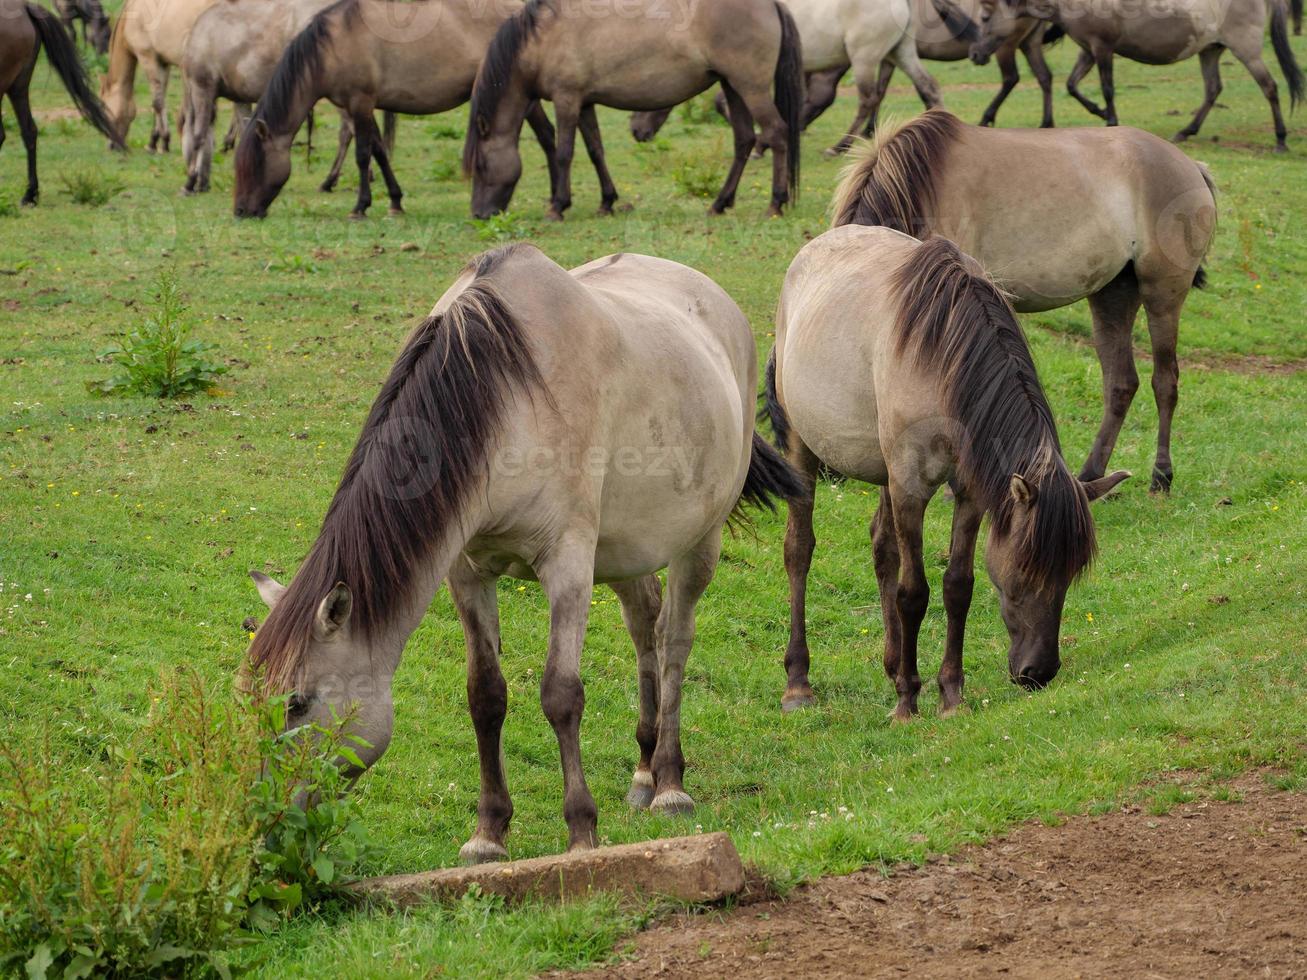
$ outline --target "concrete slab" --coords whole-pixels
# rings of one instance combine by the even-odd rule
[[[530,897],[554,900],[584,897],[594,892],[615,892],[643,897],[662,896],[688,902],[708,902],[722,899],[742,891],[745,879],[741,860],[728,834],[720,832],[592,849],[536,858],[365,879],[350,886],[352,892],[386,898],[400,905],[412,905],[425,900],[458,898],[476,883],[482,892],[516,900]]]

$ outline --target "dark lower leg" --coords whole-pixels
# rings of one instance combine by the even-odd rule
[[[955,504],[949,560],[943,579],[943,599],[947,617],[947,632],[945,652],[938,677],[941,716],[951,714],[961,706],[964,682],[963,653],[965,626],[973,594],[974,580],[974,553],[976,540],[984,510],[965,492],[955,487]]]
[[[1019,81],[1019,74],[1016,63],[1015,50],[1005,44],[996,54],[996,59],[1001,75],[1001,88],[984,112],[979,122],[980,126],[993,126],[999,109]]]
[[[544,154],[550,181],[550,200],[556,196],[558,189],[558,172],[556,158],[556,147],[554,127],[538,101],[533,101],[528,108],[526,115],[526,121],[532,130]]]
[[[1108,126],[1118,126],[1118,119],[1115,107],[1114,94],[1113,67],[1113,51],[1104,45],[1093,53],[1100,77],[1100,85],[1104,101],[1104,118]]]
[[[37,171],[37,147],[38,129],[30,109],[28,89],[24,87],[10,91],[10,97],[15,113],[26,153],[27,169],[27,186],[21,201],[21,205],[35,205],[39,197],[39,183]]]
[[[1050,128],[1054,127],[1052,87],[1052,75],[1045,58],[1042,41],[1043,27],[1042,22],[1023,44],[1022,49],[1028,63],[1041,89],[1042,97],[1042,107],[1041,128]]]
[[[558,174],[557,187],[551,201],[551,205],[547,216],[553,220],[561,220],[565,212],[571,205],[570,182],[570,171],[574,155],[575,136],[579,120],[579,111],[556,103],[555,112],[557,123],[557,142],[555,156]]]
[[[875,570],[880,598],[884,635],[883,666],[887,676],[893,681],[897,676],[902,647],[902,635],[897,607],[897,584],[900,571],[900,562],[892,501],[888,487],[880,490],[880,504],[873,519],[870,530]]]
[[[1082,50],[1066,80],[1066,89],[1087,111],[1101,118],[1106,118],[1104,110],[1081,93],[1078,85],[1094,64],[1094,58],[1089,52]]]
[[[368,124],[371,119],[371,109],[366,112],[357,114],[353,118],[355,137],[355,159],[359,174],[359,185],[355,208],[350,215],[354,217],[363,217],[370,206],[372,199],[370,187],[371,180],[370,167],[372,152],[371,129]]]
[[[1157,453],[1150,483],[1150,491],[1169,493],[1174,475],[1170,451],[1172,419],[1178,400],[1178,382],[1179,372],[1176,350],[1178,332],[1179,302],[1148,308],[1148,323],[1153,355],[1153,368],[1152,385],[1158,413],[1158,430]]]
[[[654,779],[652,773],[652,760],[657,744],[657,731],[659,704],[659,674],[656,627],[661,607],[661,588],[656,574],[611,586],[621,602],[623,619],[636,651],[639,683],[639,710],[636,733],[640,756],[626,801],[635,808],[648,808],[654,797]]]
[[[1133,269],[1127,268],[1104,289],[1088,298],[1093,320],[1093,336],[1102,372],[1104,415],[1096,438],[1080,474],[1082,480],[1096,479],[1104,475],[1125,417],[1139,384],[1132,347],[1132,328],[1140,303],[1137,281]]]
[[[612,215],[612,207],[619,196],[606,165],[605,154],[596,113],[593,105],[588,105],[582,109],[579,120],[579,126],[586,150],[598,177],[601,193],[601,202],[599,213],[605,215]]]
[[[728,117],[731,122],[734,140],[733,147],[734,153],[732,163],[722,187],[710,209],[712,213],[720,214],[733,205],[738,186],[755,141],[752,118],[744,102],[735,89],[724,82],[722,86],[728,105]]]
[[[892,714],[894,721],[907,721],[918,712],[917,701],[921,685],[917,661],[919,631],[929,602],[929,587],[926,579],[922,549],[922,523],[926,501],[912,494],[904,488],[892,487],[895,528],[900,559],[900,572],[895,599],[901,630],[901,654],[895,679],[898,702]]]
[[[789,710],[815,702],[809,678],[810,657],[806,634],[806,585],[815,544],[812,522],[817,461],[807,447],[798,442],[797,436],[791,436],[792,441],[799,446],[788,455],[809,491],[804,498],[789,500],[787,526],[784,542],[784,559],[790,594],[790,635],[784,659],[788,682],[782,699],[782,710]]]
[[[1222,90],[1222,84],[1220,76],[1220,58],[1224,49],[1218,46],[1201,50],[1199,57],[1204,85],[1204,101],[1189,124],[1177,133],[1175,141],[1182,141],[1197,134]]]
[[[402,190],[393,172],[386,149],[372,111],[366,114],[368,129],[368,135],[373,155],[381,171],[390,201],[390,213],[399,214],[403,212],[402,203]]]
[[[842,66],[840,68],[810,73],[807,78],[806,98],[802,116],[802,125],[804,130],[835,101],[839,81],[848,67]]]

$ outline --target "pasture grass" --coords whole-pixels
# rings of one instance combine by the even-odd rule
[[[565,266],[621,249],[663,255],[710,272],[749,314],[765,357],[779,283],[796,248],[821,230],[839,163],[821,157],[854,112],[848,89],[805,139],[802,199],[789,217],[766,221],[770,162],[749,165],[734,213],[715,220],[679,186],[673,162],[729,146],[728,130],[700,106],[674,114],[654,147],[634,147],[623,114],[600,110],[612,172],[630,212],[597,219],[598,183],[578,153],[573,210],[562,225],[543,221],[546,178],[537,147],[523,141],[524,176],[510,217],[474,224],[457,170],[464,115],[401,122],[395,161],[408,215],[387,218],[382,190],[367,222],[348,222],[356,170],[351,165],[334,196],[316,192],[334,149],[334,112],[323,112],[312,164],[298,145],[292,178],[265,221],[238,223],[230,216],[231,158],[216,157],[213,194],[183,199],[180,155],[147,155],[148,99],[142,78],[129,155],[109,155],[98,133],[57,121],[67,98],[45,66],[35,76],[45,197],[39,209],[0,209],[0,734],[11,748],[51,742],[74,769],[141,725],[150,680],[168,666],[187,663],[215,682],[233,675],[248,642],[242,619],[263,614],[246,569],[289,578],[308,549],[360,424],[401,342],[473,253],[524,233]],[[809,613],[818,707],[783,718],[778,709],[787,625],[779,516],[731,539],[701,610],[684,705],[687,787],[700,806],[691,819],[631,814],[621,802],[635,757],[635,669],[614,596],[596,589],[583,669],[588,694],[582,747],[605,841],[723,829],[782,888],[814,875],[914,860],[994,835],[1016,822],[1107,810],[1128,799],[1168,807],[1192,789],[1158,789],[1158,774],[1196,769],[1216,786],[1249,766],[1275,766],[1284,789],[1303,785],[1307,485],[1306,432],[1307,134],[1291,133],[1291,155],[1275,156],[1265,100],[1230,57],[1221,104],[1187,151],[1211,166],[1220,187],[1220,229],[1208,264],[1211,288],[1191,296],[1183,319],[1173,495],[1147,495],[1156,421],[1147,372],[1112,461],[1137,475],[1095,509],[1102,552],[1093,574],[1067,597],[1061,674],[1048,691],[1028,695],[1006,681],[1006,637],[982,571],[967,638],[967,712],[941,722],[929,682],[919,722],[891,729],[892,690],[879,666],[882,631],[866,532],[876,493],[855,483],[820,487]],[[306,915],[262,944],[248,964],[265,976],[519,975],[606,959],[650,910],[622,911],[611,901],[507,910],[479,897],[402,913],[370,908]],[[410,642],[396,681],[395,742],[360,787],[381,873],[450,865],[474,823],[477,781],[473,731],[465,713],[462,637],[445,593]],[[514,858],[559,851],[566,843],[556,745],[537,703],[548,613],[538,585],[504,581],[500,587],[510,709],[504,741],[516,811],[509,847]],[[138,321],[162,268],[173,269],[200,331],[228,360],[219,390],[179,402],[88,395],[84,384],[104,372],[94,353]],[[1023,319],[1072,464],[1081,462],[1101,415],[1100,380],[1084,304]],[[1196,63],[1159,68],[1116,62],[1122,118],[1169,137],[1202,97]],[[922,631],[923,675],[937,668],[945,631],[939,593],[950,510],[942,500],[931,509],[925,540],[934,601]],[[998,80],[994,69],[932,64],[951,109],[976,119]],[[124,189],[96,208],[50,191],[88,171]],[[0,152],[0,202],[18,200],[24,170],[18,139]],[[1027,71],[999,122],[1037,122],[1038,92]],[[1049,222],[1092,221],[1065,202],[1039,201]],[[1058,90],[1059,124],[1096,124]],[[912,115],[920,103],[898,83],[886,111]],[[1060,87],[1074,52],[1064,44],[1051,55]],[[1037,188],[1038,173],[1011,174]]]

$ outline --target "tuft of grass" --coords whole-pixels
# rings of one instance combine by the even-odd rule
[[[101,207],[124,190],[125,186],[118,178],[100,171],[87,169],[61,173],[60,178],[66,192],[75,203],[95,208]]]
[[[211,390],[219,376],[227,372],[227,366],[212,360],[214,345],[189,337],[190,324],[185,318],[186,311],[175,272],[167,268],[160,271],[152,301],[152,311],[140,329],[121,335],[118,343],[99,352],[96,358],[115,364],[120,370],[106,379],[87,382],[88,391],[96,395],[134,394],[157,398],[175,398]]]
[[[496,214],[486,219],[472,219],[471,224],[475,229],[478,240],[485,243],[500,243],[525,238],[531,235],[533,227],[518,213],[509,211]]]
[[[713,198],[721,188],[726,172],[726,166],[721,155],[711,150],[683,150],[674,155],[670,171],[672,180],[683,195],[696,198]]]

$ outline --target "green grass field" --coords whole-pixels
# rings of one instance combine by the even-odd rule
[[[137,725],[159,670],[187,663],[216,683],[234,674],[248,641],[240,621],[263,611],[246,569],[290,577],[309,546],[366,411],[401,341],[473,253],[521,234],[566,266],[619,250],[656,253],[714,276],[749,315],[765,357],[779,285],[794,251],[819,231],[840,164],[821,155],[854,112],[848,91],[807,135],[800,203],[786,219],[765,221],[769,166],[750,164],[733,215],[711,220],[687,176],[727,165],[729,129],[675,115],[656,145],[635,147],[620,113],[601,111],[612,171],[631,212],[598,219],[596,180],[583,158],[575,165],[575,208],[563,225],[543,222],[546,179],[537,148],[524,144],[526,172],[510,218],[477,228],[468,219],[468,188],[457,174],[464,114],[401,121],[396,162],[408,215],[387,218],[381,193],[367,222],[350,222],[354,167],[333,196],[316,192],[334,146],[334,112],[323,112],[313,163],[297,148],[293,178],[262,223],[232,219],[230,158],[217,157],[211,195],[183,199],[181,155],[149,156],[145,83],[128,156],[109,155],[102,137],[66,115],[67,95],[44,65],[37,72],[43,190],[40,208],[19,210],[24,154],[7,108],[8,141],[0,157],[0,736],[11,749],[37,745],[45,731],[73,766]],[[882,629],[866,531],[876,494],[857,484],[820,487],[809,615],[819,707],[783,718],[778,711],[787,616],[779,516],[728,541],[718,576],[701,605],[684,706],[687,787],[700,806],[688,820],[629,813],[622,800],[635,757],[635,661],[612,593],[597,589],[582,673],[588,688],[582,747],[605,841],[723,829],[777,883],[908,859],[989,837],[1015,822],[1104,809],[1147,789],[1150,777],[1182,766],[1220,779],[1251,765],[1276,764],[1304,779],[1307,543],[1307,234],[1307,133],[1291,120],[1291,155],[1276,156],[1264,98],[1230,58],[1221,104],[1186,150],[1210,166],[1220,188],[1220,229],[1209,261],[1210,289],[1191,296],[1181,328],[1182,384],[1173,445],[1177,483],[1170,498],[1147,495],[1156,421],[1147,372],[1112,462],[1138,475],[1095,509],[1102,553],[1094,572],[1067,597],[1062,674],[1047,691],[1027,695],[1006,680],[1006,636],[982,571],[969,626],[967,714],[940,722],[929,683],[918,723],[890,728],[893,693],[879,666]],[[248,955],[262,975],[517,975],[608,958],[644,916],[606,902],[505,912],[467,901],[398,915],[371,910],[303,916]],[[474,825],[478,768],[465,702],[462,637],[445,593],[411,640],[397,678],[395,742],[360,787],[381,873],[450,865]],[[504,666],[511,693],[504,748],[517,812],[508,845],[514,858],[559,851],[566,842],[556,744],[537,702],[548,614],[538,585],[502,582]],[[233,364],[218,393],[183,404],[88,396],[84,383],[109,373],[94,354],[139,319],[156,275],[165,265],[176,270],[202,336]],[[1023,320],[1073,466],[1081,462],[1102,413],[1085,304]],[[1168,137],[1186,121],[1202,96],[1197,63],[1158,68],[1117,61],[1122,120]],[[945,634],[939,591],[950,509],[941,498],[928,517],[927,550],[935,599],[922,632],[923,674],[936,670]],[[950,108],[975,120],[997,84],[996,70],[933,64]],[[100,208],[72,203],[63,180],[90,173],[122,188]],[[998,120],[1009,126],[1038,122],[1038,91],[1028,73]],[[1060,91],[1074,49],[1054,50],[1059,125],[1097,124]],[[889,114],[915,114],[920,103],[899,83],[886,104]],[[1052,206],[1046,220],[1072,223],[1085,216]]]

